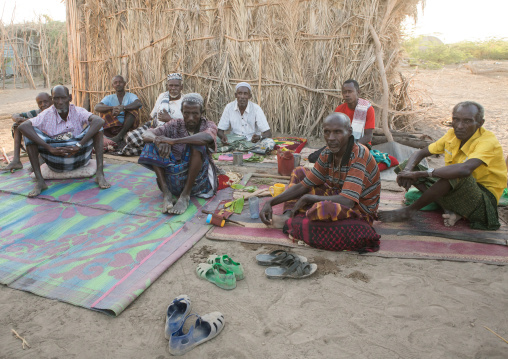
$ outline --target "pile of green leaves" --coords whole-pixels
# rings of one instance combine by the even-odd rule
[[[255,192],[258,188],[255,186],[246,186],[239,184],[232,184],[231,186],[233,189],[240,190],[247,192],[251,192],[249,193]]]
[[[226,208],[228,208],[233,212],[237,214],[241,214],[244,206],[244,197],[242,197],[238,199],[227,203],[225,205]]]

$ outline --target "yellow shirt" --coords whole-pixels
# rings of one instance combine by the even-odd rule
[[[507,169],[500,143],[492,132],[480,127],[470,139],[460,148],[460,140],[456,137],[453,129],[451,129],[441,138],[428,146],[429,152],[433,154],[445,154],[445,165],[457,164],[465,162],[469,159],[475,158],[479,159],[484,163],[473,171],[472,175],[476,180],[480,184],[487,188],[496,198],[498,203],[504,189],[507,185]]]

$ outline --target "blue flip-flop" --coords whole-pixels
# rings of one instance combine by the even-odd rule
[[[222,330],[224,328],[225,322],[224,316],[219,312],[214,312],[201,316],[194,314],[189,315],[186,319],[196,316],[197,318],[195,323],[185,335],[183,332],[183,322],[180,329],[172,334],[169,343],[169,351],[171,355],[182,355],[188,352],[197,346],[217,336]]]
[[[165,338],[169,340],[174,332],[177,332],[182,326],[190,312],[191,308],[191,302],[190,298],[186,295],[178,295],[172,302],[168,307],[167,310],[165,329]]]

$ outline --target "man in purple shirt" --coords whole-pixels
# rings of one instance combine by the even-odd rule
[[[36,197],[47,187],[41,173],[39,159],[39,153],[50,169],[57,172],[63,172],[73,170],[87,165],[91,158],[92,147],[95,151],[97,164],[96,181],[101,189],[105,189],[111,186],[105,179],[103,171],[103,135],[101,129],[104,123],[104,119],[70,103],[72,96],[67,88],[63,86],[57,86],[52,89],[53,105],[40,113],[37,117],[27,120],[20,125],[19,129],[26,138],[25,142],[27,151],[36,179],[36,184],[34,188],[27,196]]]

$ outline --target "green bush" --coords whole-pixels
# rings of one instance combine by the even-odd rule
[[[428,68],[440,68],[445,65],[462,63],[473,60],[508,60],[508,41],[504,39],[496,39],[496,38],[475,42],[467,41],[451,44],[445,44],[435,41],[426,41],[422,35],[421,37],[411,38],[405,41],[403,46],[409,58],[410,64],[422,66]]]

